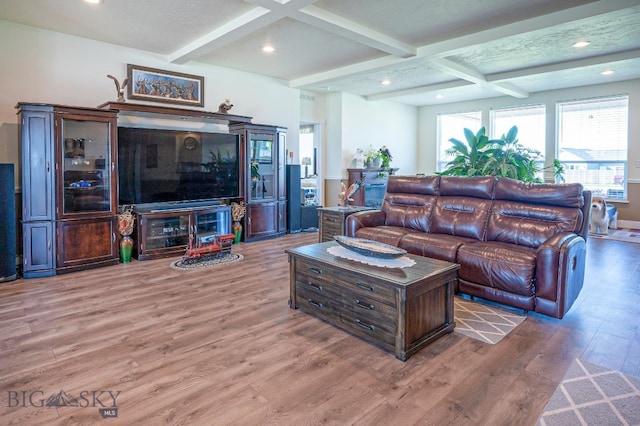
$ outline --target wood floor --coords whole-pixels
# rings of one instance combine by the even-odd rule
[[[332,424],[337,425],[533,425],[573,359],[577,358],[640,376],[640,244],[589,239],[586,283],[578,301],[562,321],[531,313],[517,329],[494,347],[455,333],[443,337],[405,362],[325,323],[288,307],[288,264],[284,249],[317,241],[317,233],[301,233],[261,242],[242,244],[236,250],[246,257],[242,262],[219,269],[180,272],[169,268],[170,259],[130,263],[43,279],[18,280],[0,285],[0,424],[39,425],[65,424],[298,425]],[[77,399],[78,407],[37,407],[59,391]],[[118,408],[118,417],[103,420],[98,409]]]

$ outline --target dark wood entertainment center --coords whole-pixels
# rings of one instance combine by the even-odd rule
[[[136,245],[134,252],[139,260],[178,255],[185,250],[184,233],[195,229],[201,232],[230,232],[230,202],[244,200],[248,207],[244,222],[244,240],[248,241],[282,235],[286,232],[286,192],[284,178],[286,128],[276,126],[251,124],[252,117],[190,109],[123,102],[106,102],[94,108],[34,103],[18,103],[19,133],[22,147],[23,261],[24,278],[47,276],[118,263],[118,168],[118,118],[120,114],[152,118],[173,118],[187,121],[228,125],[229,133],[239,135],[240,150],[239,197],[230,199],[214,200],[210,203],[183,204],[139,211],[135,233]]]

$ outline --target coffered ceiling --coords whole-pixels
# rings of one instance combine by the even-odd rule
[[[540,91],[640,78],[640,0],[287,0],[104,0],[99,4],[89,4],[81,0],[0,0],[0,19],[151,52],[163,56],[170,65],[193,61],[245,71],[279,79],[289,87],[324,92],[343,91],[363,96],[371,100],[386,99],[417,106],[506,95],[524,99]],[[583,48],[572,47],[579,39],[591,43]],[[266,44],[276,49],[271,53],[261,51]],[[601,75],[605,70],[614,71],[609,75]]]

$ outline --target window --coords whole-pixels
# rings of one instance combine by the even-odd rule
[[[518,129],[518,142],[524,146],[538,151],[545,156],[546,108],[543,104],[500,109],[491,109],[490,116],[491,127],[490,138],[494,139],[498,139],[505,134],[515,125]]]
[[[612,199],[627,199],[627,193],[628,108],[628,96],[609,97],[558,103],[557,107],[558,121],[558,157],[565,167],[564,177],[567,182],[578,182],[583,184],[585,188],[592,190],[597,195]]]
[[[541,153],[541,158],[536,163],[540,171],[536,175],[539,179],[544,180],[546,129],[546,107],[543,105],[530,105],[507,108],[495,109],[490,110],[490,120],[491,126],[490,139],[499,139],[505,134],[515,125],[518,129],[517,138],[519,143],[525,147],[533,149]]]
[[[437,171],[445,170],[447,162],[454,157],[447,156],[445,152],[453,146],[448,140],[454,138],[466,143],[466,139],[464,133],[464,128],[468,128],[475,133],[481,128],[481,111],[475,111],[473,112],[450,114],[440,114],[437,119],[438,145],[438,154],[436,168]]]

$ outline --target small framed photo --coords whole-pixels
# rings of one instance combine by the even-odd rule
[[[204,107],[204,77],[128,64],[127,67],[127,76],[129,80],[127,87],[127,98],[133,99]]]

